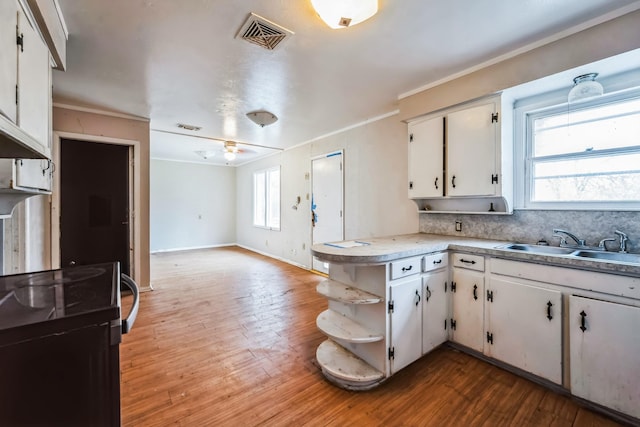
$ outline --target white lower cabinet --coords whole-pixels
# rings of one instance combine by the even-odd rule
[[[571,391],[574,395],[640,419],[640,308],[631,306],[571,295],[569,299],[569,319]]]
[[[317,326],[329,338],[318,347],[316,358],[326,377],[341,387],[353,390],[364,390],[372,388],[449,339],[460,345],[564,387],[574,395],[633,418],[634,423],[640,419],[640,278],[548,265],[543,265],[464,253],[442,253],[399,259],[376,265],[330,264],[330,279],[318,285],[317,291],[328,299],[328,309],[318,315]]]
[[[522,284],[516,281],[492,276],[486,292],[487,311],[485,354],[555,383],[562,384],[562,295],[560,291]]]
[[[422,314],[422,353],[425,354],[448,340],[449,300],[449,291],[448,270],[444,269],[433,273],[425,274],[422,278],[423,291]]]
[[[422,281],[420,275],[410,279],[401,281],[390,285],[390,308],[391,346],[389,352],[391,364],[391,373],[394,373],[420,358],[422,354]]]
[[[484,291],[484,273],[476,271],[453,267],[452,290],[452,296],[453,304],[451,324],[452,336],[453,341],[482,353],[484,342],[484,301],[483,297]]]

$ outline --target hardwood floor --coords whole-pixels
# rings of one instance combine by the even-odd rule
[[[477,426],[617,426],[615,422],[581,407],[572,400],[475,358],[446,347],[437,350],[404,369],[378,388],[363,393],[341,390],[327,382],[314,362],[316,348],[326,338],[316,329],[315,318],[326,306],[326,300],[315,293],[315,286],[323,277],[239,248],[221,248],[152,255],[152,281],[155,291],[142,294],[139,315],[132,331],[124,336],[121,348],[122,390],[122,418],[124,426],[252,426],[257,425],[284,426]]]

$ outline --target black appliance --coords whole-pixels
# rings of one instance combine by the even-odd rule
[[[119,345],[123,333],[127,333],[134,323],[139,303],[138,287],[132,279],[120,272],[119,263],[115,262],[4,276],[0,276],[0,426],[120,426],[120,382]],[[135,301],[127,318],[121,319],[120,283],[131,289]]]

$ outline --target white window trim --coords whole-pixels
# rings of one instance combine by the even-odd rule
[[[254,171],[252,176],[253,180],[252,184],[253,186],[252,219],[252,223],[253,227],[267,230],[276,231],[281,231],[282,207],[281,197],[282,193],[282,177],[281,166],[276,166],[268,168]],[[255,175],[261,173],[265,173],[265,190],[267,194],[265,194],[265,224],[267,224],[268,209],[268,181],[266,178],[269,174],[271,172],[276,170],[280,172],[279,187],[279,195],[280,193],[279,202],[280,206],[279,213],[279,219],[280,227],[275,227],[264,225],[264,226],[255,224]]]
[[[573,210],[640,211],[640,203],[635,201],[625,202],[618,201],[598,202],[531,202],[531,182],[533,178],[529,165],[532,145],[530,140],[531,134],[529,127],[531,122],[530,117],[539,116],[563,109],[567,110],[566,99],[568,91],[557,91],[541,96],[535,96],[517,103],[514,113],[514,186],[515,191],[514,198],[514,208],[521,210]],[[636,87],[606,94],[601,97],[581,102],[580,109],[603,103],[613,102],[636,97],[640,97],[640,88]]]

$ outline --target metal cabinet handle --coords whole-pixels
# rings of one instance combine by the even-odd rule
[[[400,270],[402,270],[402,272],[406,272],[411,270],[412,269],[412,265],[408,266],[410,267],[404,267]]]
[[[438,177],[436,177],[434,183],[435,189],[438,189]]]
[[[455,181],[456,178],[454,174],[452,177],[452,187],[455,188],[456,188]]]
[[[580,314],[581,318],[581,324],[580,328],[583,333],[586,331],[586,318],[587,314],[586,314],[583,309]]]
[[[420,294],[417,289],[416,292],[416,300],[415,305],[418,306],[421,300]]]
[[[547,306],[547,317],[550,322],[553,318],[551,311],[551,309],[553,305],[551,302],[552,301],[548,301]]]
[[[477,289],[478,289],[477,285],[474,284],[473,291],[473,296],[474,300],[477,300],[478,298],[477,293]]]

